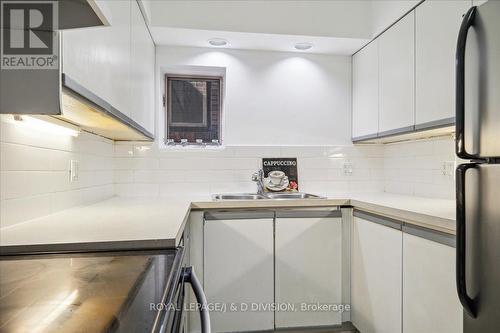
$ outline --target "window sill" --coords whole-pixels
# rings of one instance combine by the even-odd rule
[[[168,145],[164,143],[162,143],[160,147],[160,149],[164,150],[177,151],[219,151],[227,149],[224,145],[200,145],[196,144],[184,145],[179,144],[173,145]]]

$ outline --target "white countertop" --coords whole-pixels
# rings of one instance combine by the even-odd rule
[[[369,194],[353,194],[350,201],[351,205],[358,209],[375,213],[432,229],[452,234],[455,234],[455,206],[455,200],[451,200],[410,196],[385,193],[373,193]]]
[[[158,198],[131,198],[115,197],[95,204],[73,208],[43,217],[10,226],[0,229],[0,242],[2,246],[28,244],[32,245],[47,244],[90,243],[126,241],[151,241],[160,242],[159,246],[172,247],[178,244],[189,209],[191,200]]]
[[[455,200],[434,199],[383,193],[373,193],[371,194],[347,194],[334,198],[315,200],[295,200],[283,201],[277,200],[231,201],[214,202],[207,198],[131,198],[115,197],[95,204],[74,208],[0,229],[0,246],[83,243],[102,244],[113,242],[128,242],[127,247],[132,244],[140,249],[142,243],[158,247],[172,247],[178,245],[190,209],[270,208],[315,207],[351,205],[359,209],[402,220],[406,222],[453,234],[455,230]]]

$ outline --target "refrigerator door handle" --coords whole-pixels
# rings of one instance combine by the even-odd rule
[[[186,281],[190,283],[197,300],[199,308],[200,313],[201,325],[201,333],[211,333],[211,328],[210,317],[208,307],[208,302],[201,283],[197,277],[194,271],[193,267],[185,267],[183,270],[183,274]]]
[[[461,303],[464,309],[471,317],[476,318],[477,312],[475,301],[468,296],[466,282],[466,218],[465,179],[467,169],[476,168],[478,164],[476,163],[460,164],[456,170],[456,280],[458,296]]]
[[[455,148],[457,156],[463,159],[477,159],[478,155],[467,153],[465,146],[464,134],[465,128],[465,53],[467,37],[469,29],[473,24],[477,7],[473,6],[466,13],[461,24],[457,40],[456,55],[456,62],[455,66],[456,74],[456,129],[456,144]]]

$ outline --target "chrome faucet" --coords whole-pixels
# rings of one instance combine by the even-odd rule
[[[256,182],[257,184],[257,192],[259,195],[263,195],[264,193],[264,173],[263,169],[259,169],[259,170],[255,172],[252,176],[252,181]]]

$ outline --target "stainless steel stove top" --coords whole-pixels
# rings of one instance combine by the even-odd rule
[[[175,256],[175,249],[164,251],[120,252],[17,256],[0,256],[0,332],[76,332],[147,331],[157,313],[150,309],[150,303],[157,303],[161,301]]]

